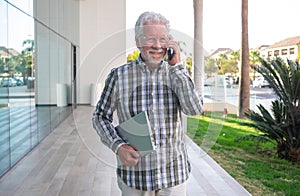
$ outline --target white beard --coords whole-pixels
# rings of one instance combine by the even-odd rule
[[[149,63],[155,64],[159,64],[163,61],[164,57],[163,56],[162,54],[164,54],[164,50],[162,49],[156,50],[152,49],[148,51],[147,57],[148,57],[147,59]],[[155,55],[162,55],[162,57],[159,59],[151,57]]]

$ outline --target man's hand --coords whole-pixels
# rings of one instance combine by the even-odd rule
[[[168,60],[168,63],[171,65],[175,65],[175,64],[180,62],[180,49],[177,43],[177,42],[172,39],[170,39],[168,43],[168,48],[172,48],[173,50],[173,54],[174,54],[172,58],[173,59]]]
[[[140,156],[140,154],[132,147],[129,145],[125,144],[121,146],[120,147],[117,153],[120,159],[123,164],[123,165],[128,166],[133,166],[137,164]]]

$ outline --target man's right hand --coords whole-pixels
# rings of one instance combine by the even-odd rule
[[[117,155],[118,155],[120,159],[123,164],[123,165],[128,166],[133,166],[137,164],[140,156],[140,154],[132,147],[129,145],[125,144],[121,146],[120,146],[118,150]]]

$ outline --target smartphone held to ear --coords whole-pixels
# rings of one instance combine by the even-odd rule
[[[174,52],[172,48],[168,48],[167,53],[169,62],[171,59],[172,61],[173,55],[174,57]]]

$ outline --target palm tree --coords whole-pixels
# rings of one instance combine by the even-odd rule
[[[261,74],[269,83],[277,97],[271,104],[271,109],[267,110],[262,104],[258,105],[259,113],[252,110],[245,114],[255,123],[250,125],[252,128],[253,126],[262,132],[262,134],[254,138],[263,138],[276,141],[277,145],[277,153],[279,157],[292,161],[300,162],[300,66],[298,62],[288,61],[286,63],[281,59],[278,58],[270,62],[260,59],[262,66],[252,67]]]
[[[26,39],[28,40],[24,40],[22,45],[24,48],[22,52],[24,57],[26,58],[28,64],[27,67],[27,75],[29,76],[33,76],[34,68],[34,40]]]
[[[208,77],[210,77],[214,74],[212,73],[216,73],[218,70],[218,66],[216,64],[216,60],[213,58],[211,58],[207,56],[204,57],[204,63],[205,61],[204,66],[205,64],[204,68],[205,72]]]
[[[222,66],[226,64],[228,60],[228,58],[226,54],[219,54],[218,58],[216,58],[216,63],[220,71],[222,68]]]
[[[234,72],[234,77],[236,77],[236,72],[237,74],[240,70],[239,69],[239,65],[238,67],[240,60],[240,55],[239,51],[232,51],[230,54],[230,60],[233,62],[235,69],[232,70],[233,74]]]
[[[23,47],[26,47],[22,50],[25,51],[27,53],[33,53],[34,51],[34,40],[28,39],[26,40],[24,40],[22,44]]]
[[[238,62],[240,59],[240,55],[238,51],[232,51],[230,54],[230,59],[236,63],[237,65],[238,63]]]
[[[248,33],[248,0],[242,0],[241,14],[242,18],[242,33],[241,54],[241,67],[240,71],[239,90],[238,109],[237,114],[239,118],[245,118],[245,112],[249,111],[250,105],[250,87],[249,68],[250,70],[249,63],[249,54]]]
[[[203,96],[203,89],[204,83],[203,81],[204,69],[203,40],[203,29],[202,31],[203,23],[203,0],[195,0],[193,1],[194,11],[194,78],[195,84],[197,88]]]
[[[0,73],[4,73],[4,69],[5,63],[2,57],[1,56],[0,54]]]
[[[249,55],[250,59],[249,57],[250,65],[252,67],[257,67],[259,62],[260,62],[260,52],[258,51],[250,51],[250,57]],[[255,79],[255,71],[256,73],[255,69],[253,69],[254,71],[253,79]]]
[[[23,80],[25,85],[27,84],[27,81],[29,74],[28,75],[29,71],[31,73],[32,60],[32,56],[27,53],[23,50],[16,58],[17,65],[15,67],[15,71],[22,73]]]

